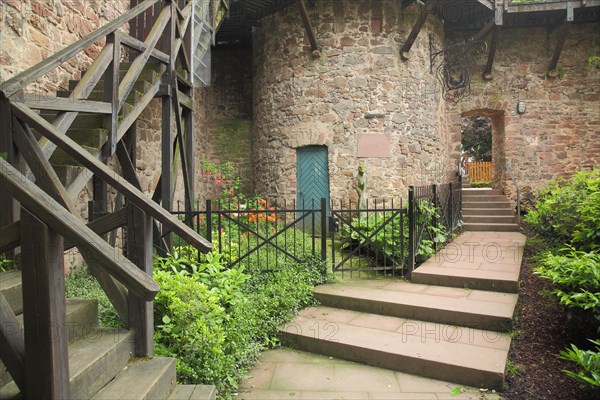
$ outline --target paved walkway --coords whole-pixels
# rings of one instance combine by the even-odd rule
[[[525,237],[516,232],[466,232],[415,271],[412,284],[396,279],[365,280],[348,282],[341,280],[317,288],[316,294],[323,305],[304,310],[288,325],[282,329],[282,338],[295,349],[282,348],[265,352],[240,387],[239,399],[311,399],[315,400],[354,399],[500,399],[499,395],[492,391],[425,377],[452,376],[454,382],[470,382],[480,373],[492,377],[492,382],[503,382],[504,368],[510,342],[510,320],[516,304],[516,293]],[[492,338],[485,343],[465,342],[466,336],[458,340],[451,335],[431,335],[438,327],[445,333],[463,329]],[[329,322],[339,328],[335,335],[315,333],[314,326],[326,329]],[[422,326],[425,331],[414,332],[413,326]],[[480,364],[490,364],[489,368],[474,368]],[[500,359],[495,359],[498,351],[504,352]],[[493,327],[487,332],[481,324]],[[493,353],[494,357],[485,356],[484,351]],[[423,376],[411,375],[405,371],[415,372]]]

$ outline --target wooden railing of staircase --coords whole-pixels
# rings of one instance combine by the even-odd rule
[[[126,326],[136,331],[135,346],[136,355],[144,356],[153,355],[153,320],[152,300],[160,288],[152,278],[153,240],[169,248],[169,233],[174,233],[202,252],[210,252],[211,244],[188,226],[170,214],[177,157],[182,165],[187,210],[192,208],[194,165],[193,99],[190,50],[193,1],[189,0],[144,0],[111,22],[27,70],[0,84],[0,225],[0,252],[11,254],[19,245],[23,282],[24,318],[22,331],[5,298],[0,294],[0,342],[2,360],[25,398],[69,399],[69,378],[65,310],[63,250],[76,246]],[[154,97],[162,97],[162,165],[161,176],[152,198],[142,192],[130,151],[135,142],[136,121]],[[30,96],[26,87],[99,41],[104,43],[102,50],[72,91],[69,98]],[[91,154],[66,134],[78,113],[103,114],[103,128],[108,131],[108,138],[95,155]],[[57,147],[86,168],[67,186],[62,184],[48,159]],[[123,112],[126,100],[149,61],[161,64],[161,78],[151,85],[127,113]],[[85,222],[74,205],[80,192],[93,177],[94,189],[91,214],[101,212],[101,217]],[[106,242],[102,236],[121,227],[127,230],[126,259],[122,250]],[[126,207],[107,213],[107,189],[110,185],[126,202]],[[88,101],[89,93],[103,81],[103,101]],[[121,60],[125,54],[121,49],[128,49],[130,64],[122,79],[119,72]],[[123,176],[107,166],[106,160],[115,154]],[[33,110],[53,110],[59,112],[50,122]],[[131,23],[129,35],[123,27]],[[176,125],[176,135],[170,132]]]

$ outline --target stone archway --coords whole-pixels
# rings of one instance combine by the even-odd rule
[[[503,189],[503,177],[506,163],[505,146],[505,114],[504,110],[498,110],[486,108],[481,108],[461,113],[461,117],[474,117],[481,116],[490,118],[492,130],[492,167],[493,171],[492,186],[495,189]]]

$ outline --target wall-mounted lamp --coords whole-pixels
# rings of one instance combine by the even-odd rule
[[[517,111],[520,115],[521,114],[525,113],[526,109],[526,104],[524,100],[519,100],[517,106]]]

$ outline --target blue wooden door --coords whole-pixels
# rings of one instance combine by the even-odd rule
[[[322,197],[326,199],[328,206],[329,202],[329,184],[328,161],[328,151],[326,146],[311,146],[297,149],[297,207],[307,209],[319,209]],[[320,213],[314,213],[317,233],[320,233]],[[305,220],[304,226],[307,227],[307,223],[312,225],[312,216]]]

